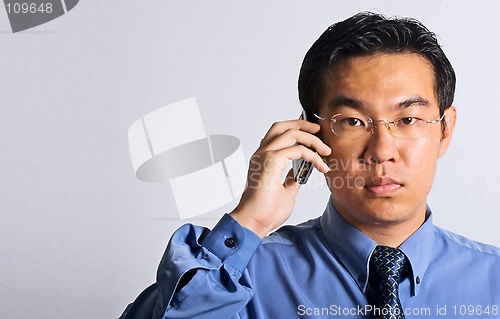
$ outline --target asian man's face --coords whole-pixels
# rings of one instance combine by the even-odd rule
[[[321,127],[320,136],[324,142],[332,148],[332,154],[326,159],[332,171],[325,175],[331,191],[334,204],[341,215],[349,222],[362,231],[367,227],[393,225],[405,223],[415,229],[419,227],[425,219],[426,199],[431,187],[435,173],[438,158],[444,154],[449,144],[455,121],[455,107],[449,107],[445,112],[446,129],[443,133],[441,122],[427,123],[429,131],[426,135],[416,138],[395,137],[390,130],[395,127],[388,127],[379,120],[391,122],[394,118],[403,116],[410,124],[412,116],[427,120],[435,120],[440,118],[434,74],[431,64],[421,55],[409,53],[395,53],[353,57],[337,63],[325,77],[323,94],[318,109],[319,116],[329,119],[335,114],[349,114],[350,119],[346,125],[353,126],[359,125],[358,116],[363,119],[372,118],[376,123],[374,128],[355,138],[347,138],[332,133],[329,120],[319,121]]]

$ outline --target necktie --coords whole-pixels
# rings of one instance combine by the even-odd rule
[[[399,280],[402,271],[406,261],[405,256],[401,251],[395,248],[384,246],[377,246],[372,254],[371,261],[373,267],[380,277],[380,281],[381,293],[379,303],[374,309],[375,318],[380,319],[404,319],[404,313],[398,296]]]

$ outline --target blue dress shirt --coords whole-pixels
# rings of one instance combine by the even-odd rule
[[[330,202],[322,216],[296,226],[285,226],[262,240],[252,232],[241,226],[229,215],[225,215],[212,230],[188,224],[178,229],[172,237],[158,270],[157,279],[159,294],[153,318],[214,318],[218,319],[241,318],[287,319],[296,318],[373,318],[373,313],[383,311],[371,305],[375,294],[371,289],[369,260],[376,243],[344,220]],[[472,241],[433,225],[429,207],[425,223],[399,247],[408,260],[399,289],[400,300],[407,318],[500,318],[500,249]]]

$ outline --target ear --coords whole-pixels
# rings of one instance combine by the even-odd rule
[[[441,141],[440,142],[439,157],[442,157],[445,153],[451,141],[451,140],[456,123],[457,118],[456,109],[454,106],[451,106],[446,109],[444,114],[445,116],[443,120],[445,121],[446,125],[442,135]]]

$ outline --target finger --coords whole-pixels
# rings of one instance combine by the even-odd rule
[[[321,172],[326,173],[330,171],[329,167],[323,160],[321,156],[317,153],[306,147],[302,145],[294,145],[294,146],[279,150],[275,152],[274,160],[273,161],[279,165],[280,165],[279,170],[283,171],[290,161],[293,160],[302,159],[313,164],[313,166]]]
[[[322,173],[326,173],[330,172],[330,168],[319,154],[304,146],[300,145],[297,145],[291,148],[293,150],[295,154],[291,155],[295,158],[292,159],[298,159],[299,158],[312,163],[314,167],[320,171]],[[299,157],[297,158],[297,156],[301,156]]]
[[[295,181],[293,174],[293,169],[290,169],[285,178],[285,180],[283,184],[284,187],[291,192],[292,196],[294,196],[298,191],[301,185],[299,183]]]
[[[293,129],[289,129],[282,134],[278,136],[265,147],[268,150],[277,150],[289,147],[297,144],[302,145],[314,150],[323,156],[328,156],[331,152],[330,147],[322,142],[318,137],[309,133],[299,130]]]
[[[294,129],[303,131],[308,132],[312,134],[318,133],[321,127],[319,124],[310,122],[303,120],[291,120],[289,121],[277,122],[273,124],[264,137],[260,143],[260,147],[265,146],[268,144],[278,136],[290,129]]]

